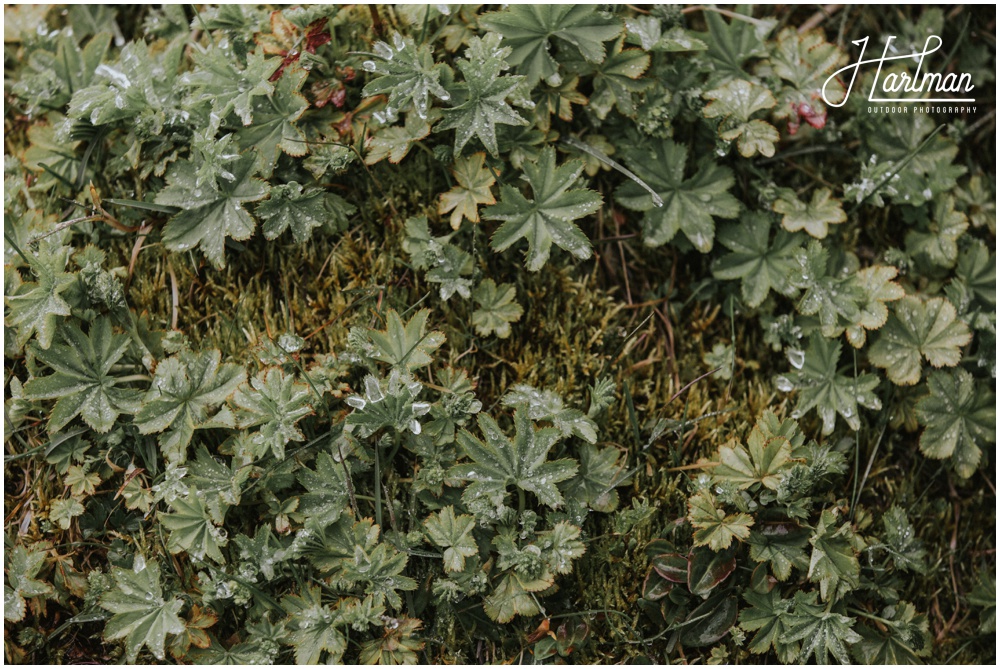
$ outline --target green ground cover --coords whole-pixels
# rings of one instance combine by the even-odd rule
[[[5,264],[5,660],[12,663],[623,662],[720,663],[991,663],[995,658],[995,9],[700,6],[173,6],[6,7],[4,212]],[[876,78],[919,74],[915,57],[829,78],[865,52],[876,59],[891,35],[896,54],[917,53],[936,35],[942,44],[919,71],[968,76],[976,102],[874,110],[866,95]]]

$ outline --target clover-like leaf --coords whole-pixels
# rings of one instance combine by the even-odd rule
[[[260,425],[260,430],[251,436],[252,441],[272,451],[277,460],[284,459],[285,446],[291,441],[301,441],[305,438],[295,423],[312,412],[309,387],[304,383],[297,381],[294,375],[287,375],[279,368],[271,368],[249,379],[249,384],[239,387],[233,397],[233,403],[239,408],[236,418],[239,427],[243,429]]]
[[[170,531],[167,547],[171,553],[185,552],[200,561],[207,557],[219,563],[226,562],[219,548],[226,545],[228,541],[224,532],[214,524],[203,497],[205,493],[192,486],[186,496],[178,496],[170,505],[173,512],[168,514],[160,513],[159,518],[162,525]]]
[[[495,333],[498,338],[505,339],[511,335],[511,323],[517,322],[523,314],[523,308],[515,301],[516,293],[515,286],[508,284],[496,285],[492,279],[485,279],[480,283],[472,294],[473,298],[479,306],[472,314],[472,323],[479,335],[486,336]]]
[[[854,283],[860,290],[862,298],[858,303],[859,310],[857,320],[852,324],[847,326],[846,337],[849,343],[856,348],[863,346],[866,340],[868,330],[876,330],[884,326],[888,318],[887,302],[898,300],[905,296],[905,290],[897,283],[892,281],[898,274],[897,268],[890,266],[881,266],[877,265],[860,270],[855,274]]]
[[[590,240],[573,221],[596,212],[603,203],[602,196],[586,188],[570,189],[583,169],[583,162],[570,160],[557,167],[554,147],[543,148],[538,160],[524,163],[525,178],[532,189],[534,199],[526,199],[518,189],[506,184],[501,185],[501,202],[483,210],[483,218],[504,221],[491,238],[491,247],[501,253],[523,237],[528,243],[526,262],[529,271],[539,271],[548,259],[553,243],[580,259],[590,258],[592,251]]]
[[[716,218],[731,219],[739,215],[740,203],[728,192],[735,182],[732,172],[729,168],[718,165],[710,156],[699,161],[697,172],[690,179],[684,177],[688,148],[669,139],[660,139],[641,149],[636,149],[626,155],[626,164],[662,199],[662,205],[658,206],[649,192],[634,181],[626,181],[616,191],[616,199],[627,208],[645,213],[643,220],[644,243],[648,246],[660,246],[672,240],[680,230],[702,254],[711,251],[714,242]]]
[[[480,221],[478,204],[493,205],[496,201],[490,189],[496,181],[492,172],[484,167],[485,154],[478,152],[468,156],[458,157],[452,169],[457,184],[448,191],[441,194],[438,210],[441,215],[451,212],[450,221],[452,229],[458,230],[464,218],[475,223]]]
[[[208,350],[200,353],[184,352],[160,362],[156,369],[152,385],[143,400],[142,407],[135,416],[135,423],[143,435],[168,431],[158,439],[168,461],[181,461],[185,459],[186,449],[195,429],[207,426],[213,408],[223,403],[245,380],[245,371],[235,364],[220,364],[221,355],[218,350]],[[223,413],[216,420],[225,420],[227,416]]]
[[[471,532],[475,525],[475,519],[469,515],[461,515],[456,517],[453,506],[447,506],[437,513],[430,516],[424,521],[424,532],[433,543],[439,547],[445,549],[443,557],[445,571],[459,572],[465,568],[465,558],[478,554],[478,548]]]
[[[503,35],[505,44],[513,48],[508,60],[524,74],[528,85],[533,87],[541,78],[554,85],[559,84],[558,63],[549,52],[551,40],[558,40],[561,44],[576,50],[589,63],[600,63],[605,59],[606,51],[603,43],[619,36],[623,31],[623,26],[618,20],[607,15],[590,5],[568,5],[541,4],[537,5],[514,5],[504,11],[487,14],[479,18],[480,25]]]
[[[165,599],[160,582],[160,568],[156,561],[147,562],[137,555],[134,569],[125,569],[112,566],[111,573],[116,586],[102,595],[99,601],[100,607],[114,614],[108,621],[104,630],[105,640],[125,639],[126,656],[129,662],[134,664],[142,647],[146,646],[158,660],[165,660],[165,636],[180,634],[185,631],[185,626],[178,614],[184,603],[178,598]]]
[[[792,189],[782,189],[778,198],[772,205],[773,210],[782,215],[782,226],[787,230],[792,232],[803,230],[817,239],[822,239],[827,236],[830,224],[844,223],[848,219],[839,201],[832,198],[832,193],[829,188],[819,188],[813,191],[810,202],[802,202]]]
[[[746,540],[750,535],[750,527],[754,525],[754,519],[746,513],[727,514],[724,510],[718,507],[714,495],[704,489],[688,499],[688,520],[696,530],[694,534],[694,545],[699,546],[706,545],[715,551],[727,549],[734,538],[741,541]]]
[[[906,296],[896,303],[887,323],[880,331],[880,336],[869,349],[869,358],[875,366],[885,369],[889,380],[898,385],[914,385],[921,379],[923,359],[936,368],[957,366],[961,358],[961,347],[969,343],[972,336],[966,324],[958,320],[955,307],[944,298],[934,298],[924,301],[916,296]]]
[[[494,419],[484,413],[478,414],[478,423],[486,441],[481,441],[466,430],[458,433],[457,440],[464,453],[472,460],[472,464],[459,464],[448,470],[448,477],[470,482],[463,494],[466,503],[483,495],[498,507],[506,499],[508,487],[512,485],[522,490],[534,493],[543,504],[551,508],[558,508],[563,502],[563,497],[555,484],[571,478],[577,471],[577,463],[569,458],[546,462],[548,453],[561,436],[557,428],[535,429],[532,424],[529,409],[523,405],[516,408],[514,416],[515,436],[512,441],[501,430]]]
[[[163,243],[172,251],[185,251],[198,247],[218,270],[225,266],[224,246],[227,237],[237,240],[246,240],[252,236],[256,225],[254,218],[243,207],[244,203],[257,201],[265,197],[269,189],[267,184],[253,177],[255,158],[252,151],[234,159],[225,172],[214,179],[214,183],[199,184],[197,165],[190,161],[174,162],[167,176],[168,185],[157,193],[156,204],[178,207],[182,210],[169,219],[163,229]]]
[[[739,223],[722,227],[718,234],[718,242],[732,251],[728,254],[717,259],[712,264],[712,272],[718,278],[730,280],[741,279],[741,293],[749,308],[755,308],[761,304],[772,290],[787,296],[795,295],[796,289],[787,279],[795,267],[794,252],[802,244],[802,236],[778,228],[771,241],[771,222],[768,215],[757,211],[742,216]]]
[[[118,387],[116,378],[110,374],[111,369],[122,357],[130,344],[129,336],[112,334],[110,321],[106,318],[100,318],[91,325],[89,334],[84,334],[76,324],[68,324],[61,330],[66,344],[55,344],[46,349],[36,349],[35,356],[52,369],[54,374],[32,379],[24,386],[25,396],[36,399],[57,399],[50,415],[48,426],[50,433],[59,431],[78,415],[95,431],[105,433],[111,429],[121,413],[132,414],[139,410],[140,393],[134,389]]]
[[[970,478],[977,469],[981,456],[981,446],[996,442],[996,415],[994,397],[988,384],[978,383],[969,372],[960,367],[950,371],[935,371],[928,377],[928,387],[930,394],[918,401],[916,409],[918,421],[926,427],[920,438],[920,448],[924,455],[936,459],[949,459],[956,472],[963,478]]]

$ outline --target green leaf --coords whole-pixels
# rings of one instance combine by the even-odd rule
[[[606,54],[603,43],[621,35],[624,29],[619,21],[589,5],[543,5],[515,5],[504,11],[486,14],[479,18],[479,25],[503,35],[505,44],[513,48],[508,62],[517,66],[526,77],[527,84],[532,87],[542,78],[552,85],[559,85],[558,63],[549,52],[550,44],[554,38],[560,45],[574,48],[589,63],[602,63]]]
[[[615,488],[626,483],[628,478],[624,463],[619,463],[621,452],[611,445],[601,450],[591,444],[585,444],[578,450],[580,467],[577,476],[566,483],[562,490],[565,496],[600,512],[609,513],[615,510],[619,503],[619,496]]]
[[[570,160],[557,168],[555,151],[551,146],[543,149],[537,161],[529,161],[524,164],[526,179],[532,190],[534,199],[529,200],[513,187],[504,183],[501,187],[501,202],[483,210],[484,219],[504,221],[491,237],[491,247],[501,253],[523,237],[528,243],[526,262],[529,271],[536,272],[547,262],[553,243],[580,259],[590,258],[592,251],[590,241],[573,221],[596,212],[603,203],[602,196],[586,188],[570,189],[583,169],[583,162]]]
[[[954,266],[958,257],[958,240],[969,227],[968,219],[964,213],[955,210],[955,198],[949,195],[935,200],[932,221],[919,229],[908,232],[905,239],[906,250],[912,255],[926,257],[931,264],[945,268],[950,268]]]
[[[905,296],[905,290],[897,283],[892,281],[898,274],[897,268],[890,266],[879,266],[875,265],[859,271],[854,275],[854,282],[860,291],[862,297],[858,302],[859,311],[854,323],[847,327],[846,336],[849,343],[857,349],[865,344],[868,330],[876,330],[884,326],[888,318],[888,309],[885,303],[898,300]]]
[[[220,550],[228,541],[224,532],[214,524],[204,500],[205,492],[192,486],[186,496],[179,496],[170,505],[173,512],[169,514],[159,513],[159,519],[162,525],[171,532],[166,547],[174,554],[185,551],[197,560],[203,560],[207,557],[218,563],[224,563],[225,560]]]
[[[403,160],[415,143],[427,137],[431,131],[431,121],[411,113],[407,117],[403,126],[397,126],[383,127],[369,139],[366,145],[368,151],[364,164],[373,165],[387,158],[391,164],[397,164]],[[437,118],[438,112],[432,111],[429,116],[431,120]]]
[[[930,393],[917,402],[916,408],[917,418],[926,428],[920,436],[920,450],[928,457],[936,459],[948,459],[961,478],[969,478],[976,472],[981,456],[981,446],[996,443],[996,415],[994,397],[989,384],[978,383],[969,372],[960,367],[950,371],[935,371],[929,376],[927,385]]]
[[[798,591],[795,596],[795,608],[791,619],[786,623],[787,633],[785,638],[789,641],[799,641],[803,644],[797,661],[807,660],[811,654],[819,664],[829,664],[830,655],[843,664],[850,664],[848,646],[860,642],[862,637],[853,630],[854,619],[831,611],[816,602],[817,593]]]
[[[242,466],[235,457],[228,465],[212,456],[204,445],[199,445],[196,450],[196,458],[187,464],[188,473],[182,485],[193,485],[200,494],[200,498],[204,500],[210,516],[215,524],[222,525],[227,511],[231,507],[240,505],[241,489],[250,476],[252,471],[250,467]]]
[[[285,458],[285,446],[291,441],[304,441],[304,436],[295,423],[313,412],[310,400],[310,388],[304,383],[298,382],[294,375],[287,375],[279,368],[270,368],[250,378],[248,385],[241,385],[233,396],[233,403],[238,409],[236,417],[238,426],[242,429],[257,426],[262,427],[249,438],[264,451],[270,450],[278,461]]]
[[[802,202],[792,189],[781,189],[779,197],[772,205],[773,210],[782,215],[782,227],[791,232],[803,230],[817,239],[823,239],[827,236],[830,224],[838,224],[847,221],[846,214],[843,210],[840,201],[832,198],[832,192],[827,188],[819,188],[814,191],[810,202]]]
[[[414,637],[423,624],[419,619],[403,616],[387,620],[383,637],[374,639],[366,643],[359,656],[360,663],[367,664],[398,665],[419,663],[417,652],[424,648],[425,643]]]
[[[90,496],[96,492],[96,488],[101,482],[100,475],[96,472],[87,472],[83,467],[76,465],[70,466],[64,479],[64,484],[70,489],[70,493],[73,497],[80,498]]]
[[[549,531],[539,533],[537,544],[546,558],[548,569],[557,574],[568,574],[572,572],[571,562],[584,555],[586,548],[584,543],[579,540],[581,533],[581,528],[566,521],[560,521]]]
[[[301,244],[309,241],[312,236],[313,230],[323,226],[325,221],[333,216],[345,217],[357,211],[355,207],[339,197],[317,188],[305,188],[296,182],[271,187],[269,199],[260,202],[256,208],[256,213],[263,223],[264,238],[274,240],[287,230],[291,229],[294,241]]]
[[[67,324],[62,331],[66,344],[56,344],[47,349],[35,350],[36,358],[54,370],[52,375],[31,379],[24,387],[26,396],[35,399],[57,399],[49,418],[48,429],[50,433],[59,431],[78,415],[95,431],[105,433],[112,428],[121,413],[132,414],[139,410],[140,392],[134,389],[116,387],[117,381],[110,373],[111,368],[120,360],[130,345],[130,338],[126,335],[113,335],[108,318],[99,318],[91,325],[89,333],[85,335],[76,324]]]
[[[922,363],[924,359],[935,368],[956,366],[961,360],[961,348],[970,342],[972,336],[966,324],[956,318],[957,314],[954,306],[944,298],[934,298],[924,301],[916,296],[907,296],[896,302],[887,324],[880,330],[880,336],[869,349],[869,359],[875,366],[885,369],[888,377],[893,383],[903,386],[916,384],[920,380],[922,372]]]
[[[263,177],[270,178],[281,152],[294,157],[303,157],[309,152],[305,134],[295,124],[310,104],[299,91],[308,74],[304,69],[285,70],[275,84],[273,93],[253,100],[253,124],[236,131],[236,138],[242,150],[256,148],[257,167]]]
[[[23,619],[26,613],[26,598],[51,595],[55,592],[50,584],[35,578],[45,563],[46,550],[29,550],[22,546],[18,545],[11,550],[5,546],[6,583],[4,589],[4,619],[13,622],[17,622]]]
[[[179,82],[190,89],[190,104],[207,104],[213,111],[209,131],[216,131],[230,113],[235,113],[245,127],[253,122],[256,98],[273,95],[275,88],[269,80],[282,61],[278,58],[266,59],[261,49],[247,55],[245,68],[240,68],[232,50],[213,45],[203,52],[198,49],[191,55],[196,67],[191,71],[180,76]]]
[[[746,513],[727,515],[724,510],[718,507],[714,496],[708,490],[702,490],[688,499],[688,520],[696,530],[694,534],[694,546],[708,545],[714,552],[728,549],[734,537],[741,542],[750,536],[750,527],[754,525],[754,519]]]
[[[70,316],[70,305],[60,296],[74,281],[73,276],[64,271],[68,258],[67,247],[51,250],[44,246],[40,255],[27,254],[30,267],[38,281],[21,283],[14,294],[5,296],[8,308],[6,325],[17,329],[16,341],[18,348],[22,348],[35,333],[39,347],[47,350],[52,343],[61,316]]]
[[[433,544],[445,549],[443,557],[445,571],[454,572],[462,572],[465,567],[465,558],[473,556],[478,554],[478,548],[471,532],[475,525],[475,519],[469,515],[462,515],[455,517],[454,506],[448,506],[437,513],[429,516],[424,522],[424,532]]]
[[[347,417],[346,424],[349,432],[363,438],[374,434],[384,427],[390,427],[398,433],[409,432],[418,436],[422,431],[422,426],[418,419],[428,413],[431,407],[429,403],[415,401],[422,388],[420,383],[411,377],[402,375],[398,369],[393,369],[387,380],[380,380],[372,375],[367,375],[363,381],[365,391],[364,396],[352,395],[347,398],[347,403],[355,410]]]
[[[295,659],[297,664],[318,664],[324,651],[327,652],[327,661],[335,664],[340,662],[347,647],[347,638],[338,628],[342,624],[339,612],[322,604],[321,589],[317,584],[303,589],[299,595],[290,595],[283,598],[281,604],[289,615],[287,641],[295,650]]]
[[[500,36],[495,33],[487,33],[483,38],[473,37],[466,52],[466,59],[457,59],[457,65],[464,76],[465,84],[456,87],[456,91],[464,101],[449,109],[444,110],[444,120],[435,130],[457,129],[454,151],[457,155],[473,135],[477,136],[492,156],[497,157],[499,153],[496,137],[496,124],[529,125],[528,121],[512,109],[506,100],[519,85],[524,77],[499,75],[508,65],[504,59],[511,53],[510,47],[500,47]]]
[[[482,204],[493,205],[496,201],[490,189],[496,181],[492,172],[484,167],[485,154],[480,151],[469,156],[458,157],[451,171],[458,184],[440,195],[438,212],[443,215],[451,211],[450,223],[453,230],[458,230],[464,218],[475,223],[480,221],[478,205]]]
[[[486,597],[483,603],[484,610],[491,619],[500,623],[510,622],[516,615],[533,616],[540,612],[536,600],[531,593],[547,589],[552,583],[551,579],[537,578],[539,579],[523,578],[514,571],[509,571],[504,576],[500,583],[490,595]]]
[[[484,279],[477,287],[472,295],[479,307],[472,313],[472,323],[480,336],[488,336],[494,332],[499,339],[507,339],[511,333],[510,323],[518,322],[523,314],[523,308],[515,301],[516,293],[515,286],[508,284],[502,284],[498,287],[491,279]]]
[[[160,568],[156,561],[147,562],[137,555],[134,569],[128,570],[113,566],[111,572],[116,587],[102,595],[99,601],[100,606],[113,614],[104,629],[104,638],[109,641],[124,638],[128,662],[134,664],[142,647],[146,646],[158,660],[165,660],[165,639],[168,634],[182,634],[186,629],[178,614],[184,603],[178,598],[165,599],[160,583]]]
[[[221,355],[218,350],[208,350],[197,354],[185,351],[159,363],[151,387],[143,400],[143,406],[134,418],[142,435],[168,431],[160,436],[159,443],[168,461],[181,462],[186,459],[186,449],[195,429],[209,426],[211,410],[225,401],[246,379],[243,368],[234,364],[220,364]],[[213,418],[217,420],[224,420],[228,411]]]
[[[328,452],[321,452],[316,459],[315,470],[303,469],[298,472],[298,479],[309,492],[300,496],[298,511],[319,527],[325,527],[338,521],[341,515],[346,509],[349,496],[345,463],[338,463]]]
[[[921,658],[928,656],[933,649],[933,641],[926,616],[917,614],[914,606],[907,602],[901,602],[884,608],[880,616],[884,622],[879,631],[863,624],[858,627],[862,640],[852,648],[859,660],[865,664],[883,666],[900,664],[911,665],[921,664]]]
[[[808,542],[809,533],[792,523],[762,523],[757,530],[751,531],[748,541],[751,559],[760,562],[768,562],[775,577],[780,581],[786,581],[790,577],[792,568],[804,571],[808,570],[809,562],[804,549]]]
[[[267,195],[269,188],[266,183],[252,177],[255,160],[253,153],[249,152],[237,158],[230,164],[227,171],[215,179],[213,183],[199,184],[196,165],[189,161],[174,163],[167,175],[168,185],[156,195],[155,203],[179,207],[182,211],[174,215],[164,226],[162,239],[167,248],[174,251],[186,251],[200,246],[201,251],[218,270],[225,266],[224,248],[226,237],[244,241],[252,236],[256,225],[255,220],[243,207],[244,203],[260,200]]]
[[[991,634],[995,631],[996,623],[996,577],[981,569],[978,573],[978,581],[968,596],[969,603],[977,607],[984,608],[980,615],[980,623],[979,632],[985,634]]]
[[[716,164],[710,156],[702,159],[694,176],[685,180],[684,175],[688,152],[687,147],[667,139],[659,139],[643,149],[637,149],[626,154],[626,162],[639,178],[654,190],[662,200],[663,206],[656,206],[651,195],[634,181],[626,181],[616,191],[616,199],[627,208],[645,213],[643,220],[644,242],[647,246],[660,246],[672,240],[678,231],[682,231],[690,242],[703,254],[712,250],[715,234],[715,218],[733,219],[739,215],[739,201],[728,192],[735,182],[731,169]]]
[[[463,494],[463,499],[468,504],[481,495],[497,506],[503,505],[507,495],[506,490],[510,485],[535,494],[541,503],[551,508],[558,508],[564,500],[555,484],[571,478],[577,471],[577,463],[569,458],[546,462],[546,458],[553,445],[561,438],[557,428],[533,429],[529,409],[522,405],[517,408],[514,415],[515,435],[513,441],[505,436],[493,418],[483,413],[478,415],[478,424],[486,440],[484,444],[465,429],[458,433],[457,441],[462,450],[474,463],[456,465],[448,471],[448,477],[470,482]]]
[[[773,241],[770,241],[771,221],[769,215],[759,212],[748,212],[742,216],[738,224],[724,226],[719,230],[718,241],[732,252],[715,260],[712,265],[713,275],[720,279],[741,280],[741,293],[748,307],[756,308],[764,301],[772,290],[787,296],[795,295],[796,289],[787,279],[795,267],[794,253],[801,245],[801,236],[781,229],[776,230]]]
[[[800,111],[804,107],[814,120],[805,117],[810,124],[822,128],[826,120],[826,108],[822,101],[823,88],[832,73],[847,62],[847,55],[834,45],[825,41],[821,31],[800,32],[793,28],[784,28],[779,34],[771,49],[771,53],[767,62],[771,70],[784,82],[777,94],[778,102],[773,115],[779,119],[789,119],[789,133],[795,133],[800,122]],[[832,78],[825,90],[826,96],[835,103],[841,103],[845,92],[843,84],[836,78]]]
[[[799,401],[796,409],[801,415],[814,408],[823,420],[822,434],[827,435],[833,432],[838,413],[854,431],[860,430],[861,424],[857,409],[860,405],[872,410],[881,410],[882,404],[875,392],[880,379],[872,374],[849,375],[839,374],[842,346],[838,341],[827,339],[818,332],[813,332],[800,371],[790,373],[778,381],[779,388],[790,384],[799,391]]]
[[[776,129],[768,123],[759,119],[750,120],[751,115],[758,111],[773,108],[777,102],[768,88],[742,79],[733,79],[721,87],[702,94],[710,103],[703,109],[703,115],[707,118],[722,118],[719,128],[721,138],[729,142],[738,139],[738,149],[743,157],[751,157],[757,153],[770,157],[774,155],[775,149],[774,143],[779,141],[780,137]]]
[[[373,360],[384,362],[401,369],[411,371],[430,364],[433,359],[431,354],[445,342],[444,334],[438,331],[425,332],[426,323],[431,311],[423,309],[416,312],[405,325],[396,311],[390,308],[387,315],[387,329],[383,331],[368,329],[368,335],[375,349],[371,356]]]
[[[742,490],[758,484],[770,490],[778,490],[783,474],[792,464],[790,441],[782,436],[768,437],[756,426],[747,439],[747,449],[738,444],[719,447],[719,466],[714,469],[712,474],[714,479],[732,483]]]
[[[718,73],[715,79],[718,84],[733,78],[745,78],[747,69],[744,64],[751,58],[762,57],[766,54],[763,42],[778,21],[771,19],[749,19],[745,14],[750,12],[749,7],[739,8],[745,13],[734,17],[728,25],[719,13],[713,12],[706,12],[704,17],[709,29],[707,35],[703,36],[708,48],[705,54],[709,62]]]
[[[882,518],[882,522],[885,532],[885,547],[893,559],[894,565],[899,569],[921,573],[925,573],[927,569],[926,562],[927,553],[918,537],[918,533],[908,519],[906,513],[900,506],[892,505]]]
[[[798,656],[799,644],[788,638],[788,630],[792,621],[791,610],[794,601],[781,598],[780,589],[775,588],[766,593],[760,593],[747,588],[742,595],[751,608],[744,608],[739,615],[740,626],[743,630],[756,633],[749,645],[749,649],[752,653],[759,654],[767,653],[769,649],[773,647],[781,663],[793,664]]]
[[[85,510],[83,505],[76,498],[70,498],[66,499],[56,499],[52,501],[48,515],[49,520],[57,524],[61,529],[66,530],[70,528],[73,518],[83,515]]]
[[[862,539],[853,533],[849,523],[841,523],[838,528],[836,515],[828,510],[824,510],[809,542],[813,547],[808,573],[809,581],[820,584],[820,591],[823,601],[837,600],[860,585],[860,567],[856,553],[864,545]],[[817,660],[825,664],[825,654],[822,659],[817,654]],[[806,647],[802,653],[807,653]]]
[[[563,438],[576,436],[593,445],[597,440],[597,424],[580,410],[564,407],[564,401],[558,394],[548,390],[539,390],[527,384],[515,384],[502,398],[503,406],[514,407],[521,405],[527,406],[531,420],[552,422],[553,426],[558,429]]]
[[[642,92],[651,85],[650,79],[640,79],[651,63],[649,55],[640,49],[622,49],[624,37],[617,39],[608,56],[602,63],[593,65],[571,61],[567,63],[568,68],[581,74],[593,76],[593,92],[590,96],[588,107],[598,118],[603,120],[615,105],[624,116],[635,116],[636,106],[633,94]]]
[[[443,101],[450,100],[450,95],[441,84],[441,78],[449,68],[443,64],[435,64],[430,44],[416,45],[413,39],[394,32],[392,45],[379,41],[375,42],[373,59],[364,62],[364,68],[381,76],[366,84],[362,92],[365,97],[388,93],[389,96],[384,115],[391,123],[399,112],[415,111],[420,119],[427,120],[431,102],[431,95]]]

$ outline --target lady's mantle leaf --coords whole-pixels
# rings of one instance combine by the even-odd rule
[[[371,356],[375,360],[391,364],[394,367],[411,371],[432,363],[431,354],[444,343],[444,335],[439,331],[425,332],[425,326],[431,311],[424,309],[420,310],[404,325],[398,313],[390,308],[387,318],[387,329],[383,331],[368,329],[368,335],[375,349]]]
[[[117,586],[100,598],[99,605],[114,614],[105,627],[104,638],[110,640],[125,638],[126,653],[129,663],[134,664],[142,647],[146,646],[159,661],[165,659],[165,639],[168,634],[182,634],[186,628],[178,614],[183,605],[182,600],[175,598],[165,601],[160,583],[160,567],[154,560],[146,564],[138,555],[135,568],[131,570],[113,567],[111,573]]]
[[[204,500],[205,492],[191,486],[187,495],[177,497],[171,504],[174,513],[167,514],[159,513],[159,520],[166,529],[171,530],[167,546],[171,553],[177,553],[185,551],[198,560],[202,560],[208,557],[219,563],[226,562],[219,549],[228,543],[225,532],[214,525]]]
[[[22,620],[26,612],[26,598],[52,594],[53,590],[52,586],[46,582],[34,579],[45,563],[45,550],[29,551],[22,546],[16,546],[11,550],[5,550],[6,576],[6,583],[4,587],[4,614],[5,620],[16,622]]]
[[[37,399],[58,399],[50,416],[48,427],[50,432],[57,432],[79,414],[91,428],[104,434],[110,430],[121,413],[132,414],[139,410],[139,392],[132,389],[115,387],[117,380],[109,374],[112,366],[120,360],[130,344],[129,336],[112,334],[110,320],[100,317],[92,325],[87,336],[73,323],[62,330],[66,343],[51,346],[48,350],[38,349],[35,353],[36,357],[55,371],[52,375],[32,379],[25,386],[26,396]]]
[[[162,238],[165,245],[173,251],[186,251],[198,246],[213,265],[219,270],[225,266],[224,248],[226,237],[244,241],[252,236],[257,222],[243,207],[243,203],[260,200],[267,195],[270,186],[252,176],[256,156],[251,151],[235,159],[213,183],[200,185],[197,176],[198,168],[191,161],[175,162],[167,176],[168,186],[157,194],[155,203],[182,208],[165,225]]]
[[[616,190],[616,199],[628,209],[646,212],[643,219],[644,243],[648,246],[660,246],[672,240],[678,231],[682,231],[688,239],[700,252],[707,253],[712,249],[715,235],[714,218],[732,219],[738,216],[740,208],[739,201],[727,191],[735,184],[732,170],[714,163],[710,157],[702,160],[695,175],[685,180],[684,175],[688,152],[687,147],[663,138],[646,149],[633,151],[625,157],[631,169],[658,194],[664,205],[656,207],[651,195],[634,181],[627,181]]]
[[[456,517],[453,506],[447,506],[439,512],[428,517],[424,522],[425,535],[438,547],[445,548],[444,557],[444,571],[461,572],[465,566],[465,558],[473,556],[479,552],[471,532],[475,525],[475,519],[470,515],[461,515]]]
[[[284,459],[285,447],[289,441],[302,441],[305,437],[296,426],[297,422],[312,412],[312,407],[309,403],[310,391],[307,385],[296,381],[294,375],[287,375],[279,368],[272,368],[249,379],[249,386],[241,386],[234,395],[233,402],[238,408],[237,421],[240,428],[247,428],[261,425],[261,429],[250,437],[253,442],[264,447],[258,450],[271,450],[278,461]]]
[[[717,259],[712,266],[712,272],[718,278],[730,280],[741,279],[741,293],[749,308],[756,308],[765,300],[772,289],[786,296],[795,295],[796,289],[787,279],[796,267],[794,254],[802,242],[802,236],[780,229],[775,233],[773,241],[769,241],[772,224],[768,215],[755,212],[743,216],[738,224],[724,226],[719,232],[718,241],[733,252]]]
[[[484,495],[496,505],[502,505],[507,495],[506,490],[509,484],[534,493],[542,503],[556,509],[564,500],[555,484],[573,477],[578,467],[576,462],[568,458],[547,462],[545,457],[561,436],[557,428],[533,429],[527,406],[519,406],[514,413],[515,436],[512,441],[502,432],[494,419],[485,414],[478,414],[478,424],[486,440],[482,442],[464,429],[457,436],[458,443],[473,463],[456,465],[448,471],[448,477],[471,482],[462,496],[466,503]]]
[[[696,546],[706,545],[715,551],[727,549],[734,538],[743,541],[750,536],[750,528],[754,523],[753,518],[745,513],[727,515],[724,510],[719,508],[713,495],[708,491],[701,491],[688,499],[688,520],[695,529],[694,542]]]
[[[956,366],[961,358],[961,348],[970,342],[972,336],[966,324],[956,318],[956,308],[944,298],[932,298],[925,302],[915,296],[907,296],[898,301],[888,321],[880,331],[879,338],[872,346],[868,355],[875,366],[885,369],[889,380],[898,385],[914,385],[921,379],[923,358],[935,368]]]
[[[498,287],[491,279],[484,279],[473,293],[473,297],[479,306],[472,314],[472,322],[480,336],[488,336],[494,332],[499,339],[505,339],[511,335],[510,323],[517,322],[523,314],[523,309],[515,300],[516,292],[514,286],[507,284],[502,284]]]
[[[526,199],[520,191],[506,184],[501,186],[501,203],[484,209],[483,218],[504,221],[491,238],[491,246],[496,252],[504,251],[522,238],[528,241],[527,268],[532,272],[540,270],[547,260],[553,243],[580,259],[589,258],[592,251],[589,239],[573,221],[596,212],[604,202],[600,195],[588,189],[569,189],[583,169],[583,162],[571,160],[556,168],[555,148],[548,147],[542,151],[537,161],[524,163],[524,170],[534,196],[533,200]]]
[[[452,172],[458,184],[440,196],[439,213],[444,214],[451,212],[450,221],[452,229],[458,230],[464,218],[474,223],[480,220],[478,208],[480,204],[493,205],[496,201],[490,189],[496,182],[492,172],[484,167],[485,154],[480,151],[469,156],[457,158]]]
[[[928,377],[928,388],[931,393],[919,401],[916,408],[917,418],[926,428],[920,438],[920,449],[926,456],[937,459],[950,458],[957,473],[964,478],[969,478],[975,472],[981,456],[980,444],[996,443],[996,415],[994,397],[987,384],[977,383],[969,372],[961,368],[950,371],[935,371]]]
[[[243,368],[234,364],[220,364],[221,354],[217,349],[199,353],[183,352],[159,363],[152,385],[144,398],[141,410],[136,414],[135,421],[141,433],[146,434],[168,431],[159,438],[160,445],[169,461],[184,461],[186,449],[195,429],[207,426],[211,409],[225,401],[246,379]],[[215,419],[232,422],[232,417],[225,411]]]
[[[702,110],[705,118],[721,118],[720,136],[727,141],[738,139],[738,149],[743,157],[750,157],[758,153],[768,157],[773,156],[775,151],[774,143],[781,139],[776,129],[765,121],[758,119],[751,120],[751,115],[758,111],[773,108],[776,103],[775,98],[767,88],[741,79],[733,79],[721,87],[704,93],[704,97],[711,102]]]
[[[820,188],[813,192],[811,200],[807,203],[800,201],[794,191],[790,189],[782,189],[780,196],[772,206],[774,211],[783,215],[782,226],[787,230],[792,232],[803,230],[817,239],[822,239],[827,236],[830,224],[837,224],[845,222],[847,218],[839,201],[833,198],[829,188]]]

